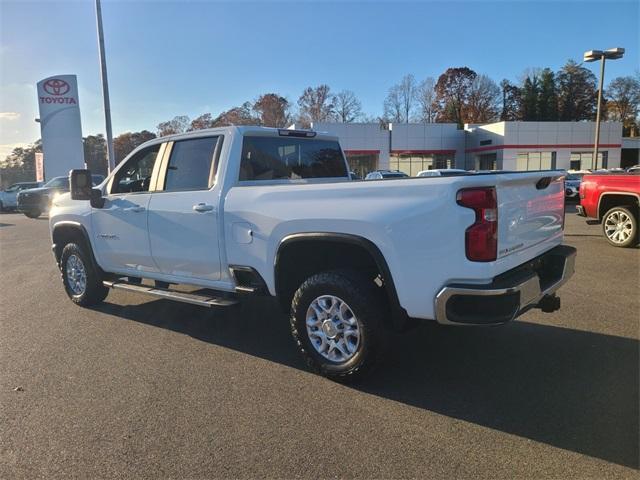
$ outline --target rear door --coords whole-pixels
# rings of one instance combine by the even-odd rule
[[[158,181],[158,189],[151,198],[149,205],[148,227],[149,231],[149,240],[154,261],[162,273],[183,278],[186,282],[190,279],[213,281],[221,279],[221,267],[219,245],[218,207],[219,188],[215,183],[218,159],[224,136],[213,136],[192,138],[169,143],[165,154]]]
[[[517,252],[521,252],[533,247],[547,243],[551,246],[559,243],[562,238],[564,222],[564,172],[550,171],[548,172],[508,173],[495,175],[497,192],[498,210],[498,258],[502,258]]]

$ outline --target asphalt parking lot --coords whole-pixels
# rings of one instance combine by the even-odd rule
[[[259,299],[228,310],[210,310],[113,291],[101,307],[82,310],[66,299],[50,250],[47,219],[30,220],[19,214],[1,214],[0,225],[0,478],[113,477],[134,478],[262,478],[266,477],[345,478],[638,478],[640,250],[610,248],[598,228],[568,213],[566,242],[578,248],[577,272],[573,280],[561,290],[562,310],[551,315],[532,310],[511,325],[495,328],[444,328],[426,324],[408,335],[394,337],[394,347],[378,374],[355,387],[336,384],[308,372],[297,354],[285,318],[268,299]]]

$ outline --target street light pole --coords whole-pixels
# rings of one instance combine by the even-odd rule
[[[105,54],[103,30],[101,8],[101,4],[100,0],[95,0],[97,26],[97,30],[99,49],[99,57],[101,68],[101,75],[104,107],[106,130],[106,137],[108,161],[108,171],[111,172],[115,167],[115,160],[111,119],[110,104]]]
[[[594,151],[592,163],[594,169],[598,169],[598,158],[599,142],[600,132],[601,110],[602,95],[604,79],[605,67],[605,57],[604,53],[601,57],[601,63],[599,85],[597,103],[597,110],[596,121],[595,134]]]
[[[623,48],[614,48],[602,51],[600,50],[592,50],[584,53],[584,61],[589,63],[600,59],[601,63],[599,85],[597,103],[597,109],[595,135],[594,148],[592,163],[594,169],[597,169],[600,131],[601,113],[601,106],[604,82],[605,64],[606,59],[614,60],[620,58],[624,55],[625,49]]]

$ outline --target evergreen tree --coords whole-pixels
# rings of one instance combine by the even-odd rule
[[[534,74],[526,77],[521,90],[521,116],[523,121],[537,121],[539,118],[539,113],[538,109],[540,88],[538,76]]]
[[[545,68],[540,75],[540,82],[537,108],[538,120],[545,121],[558,121],[558,100],[557,91],[554,73],[549,68]]]
[[[558,72],[557,77],[559,120],[566,121],[594,120],[595,118],[597,103],[597,84],[595,75],[589,70],[581,66],[572,60],[569,60],[562,69]]]
[[[502,111],[500,116],[500,120],[505,121],[514,121],[521,120],[521,89],[517,86],[510,83],[508,79],[503,79],[499,86],[502,88]]]

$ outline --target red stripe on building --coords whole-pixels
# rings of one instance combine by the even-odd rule
[[[379,154],[380,152],[380,150],[353,150],[347,149],[343,151],[348,154]]]
[[[414,154],[418,155],[423,154],[455,154],[457,150],[452,150],[447,150],[391,150],[391,154]]]
[[[594,145],[592,144],[542,144],[540,145],[498,145],[478,147],[467,149],[464,151],[467,153],[508,149],[542,149],[565,148],[588,148],[592,149]],[[599,148],[620,148],[622,144],[599,144]]]

